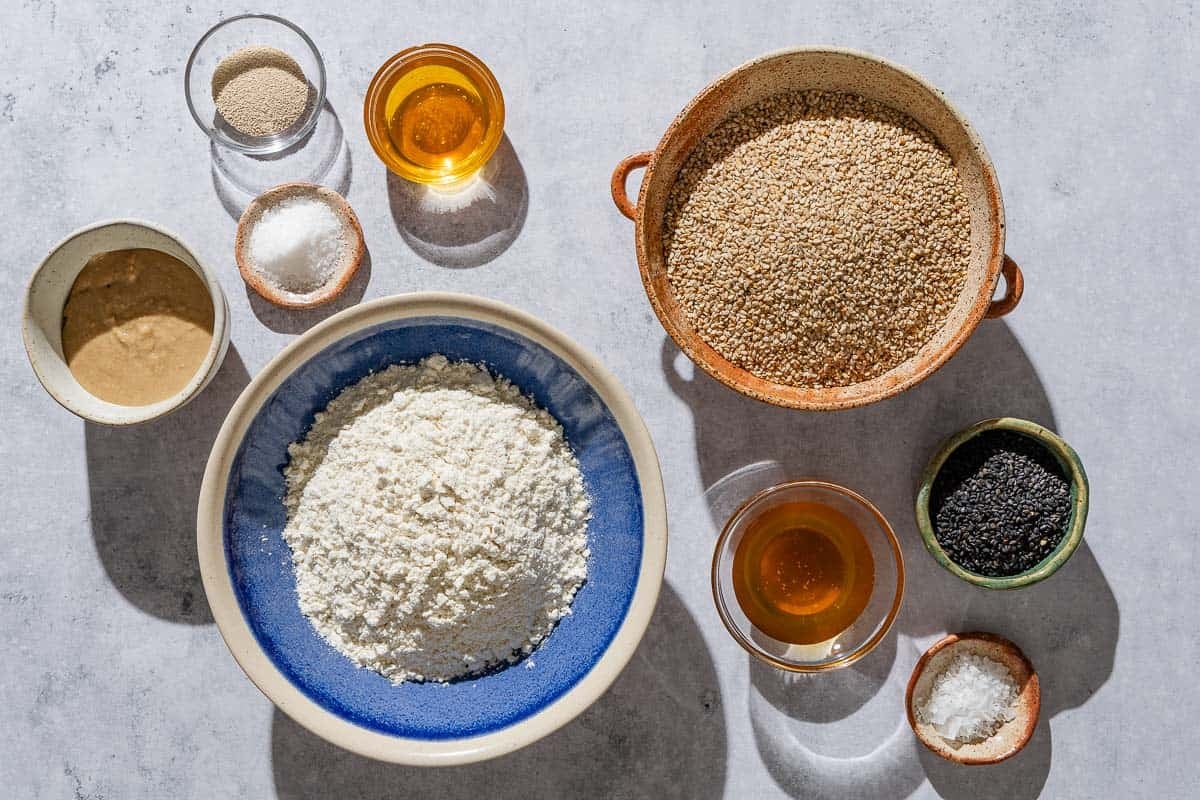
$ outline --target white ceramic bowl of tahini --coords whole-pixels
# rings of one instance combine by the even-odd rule
[[[529,314],[490,300],[460,294],[422,293],[389,297],[347,309],[301,335],[262,370],[232,408],[213,446],[198,505],[198,551],[203,583],[214,618],[230,650],[252,681],[284,712],[318,736],[363,756],[410,765],[450,765],[478,761],[509,753],[557,730],[602,696],[632,656],[648,626],[661,587],[667,544],[665,503],[659,465],[648,433],[631,399],[612,374],[582,347]],[[288,444],[304,437],[316,414],[346,387],[391,364],[414,363],[434,353],[487,366],[555,416],[577,458],[590,499],[588,578],[574,598],[571,610],[524,662],[446,683],[392,683],[377,672],[359,667],[324,640],[300,610],[290,550],[282,534],[286,519],[283,470],[289,460]]]
[[[217,373],[226,354],[230,338],[227,301],[215,274],[175,235],[151,223],[132,219],[120,219],[95,223],[73,232],[56,245],[36,269],[27,285],[22,320],[22,335],[32,368],[44,388],[60,405],[85,420],[115,426],[133,425],[161,417],[187,404],[203,390]],[[63,309],[74,282],[92,255],[104,252],[137,248],[153,249],[174,257],[195,271],[208,291],[214,310],[212,342],[199,369],[181,390],[169,398],[145,406],[127,406],[101,400],[82,387],[71,372],[65,360],[62,343]]]

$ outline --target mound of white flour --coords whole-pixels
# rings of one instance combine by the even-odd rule
[[[325,639],[360,666],[376,670],[396,682],[410,679],[443,681],[482,670],[531,652],[569,610],[575,593],[586,578],[588,501],[578,464],[557,421],[508,382],[478,366],[433,355],[415,366],[392,366],[344,390],[316,419],[306,438],[288,448],[285,540],[291,549],[301,610]]]

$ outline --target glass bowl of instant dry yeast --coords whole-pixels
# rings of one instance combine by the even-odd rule
[[[208,30],[195,45],[185,69],[185,95],[191,116],[214,143],[248,155],[269,155],[279,153],[303,140],[315,127],[325,100],[326,80],[325,65],[314,43],[302,29],[284,18],[267,14],[245,14],[225,19]]]
[[[371,146],[388,169],[406,180],[421,184],[453,184],[468,179],[487,163],[502,140],[505,110],[501,89],[490,69],[476,56],[453,45],[433,43],[410,48],[393,55],[378,69],[368,88],[364,103],[364,124]]]
[[[874,505],[857,493],[832,483],[805,480],[786,483],[763,490],[746,501],[729,519],[717,540],[712,567],[713,594],[720,617],[734,639],[752,655],[777,668],[794,672],[822,672],[846,666],[863,657],[884,639],[898,613],[903,595],[904,571],[900,547],[891,526]]]

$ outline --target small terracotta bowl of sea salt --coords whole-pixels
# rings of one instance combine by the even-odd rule
[[[1040,684],[1032,665],[1019,648],[1007,639],[990,633],[961,633],[948,635],[933,645],[917,662],[907,687],[906,702],[908,720],[917,737],[929,749],[946,760],[965,765],[981,765],[998,763],[1016,754],[1028,743],[1036,727],[1040,708]]]
[[[279,185],[253,199],[240,218],[235,245],[236,260],[243,279],[258,294],[272,303],[287,308],[308,308],[330,302],[342,292],[358,270],[365,250],[362,231],[356,215],[345,199],[336,191],[309,183],[296,182]]]

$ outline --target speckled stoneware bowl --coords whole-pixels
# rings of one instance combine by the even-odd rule
[[[298,338],[263,369],[233,406],[216,440],[204,477],[198,516],[198,547],[203,582],[217,625],[242,669],[279,708],[315,734],[364,756],[413,765],[461,764],[494,757],[527,745],[565,724],[603,694],[631,657],[648,625],[661,586],[667,543],[665,504],[658,462],[647,431],[632,402],[615,378],[581,347],[532,316],[499,303],[466,295],[423,293],[385,298],[340,312]],[[559,420],[578,458],[592,502],[587,581],[577,594],[572,609],[528,660],[498,671],[450,683],[392,683],[375,672],[359,668],[320,637],[299,609],[289,549],[282,537],[284,478],[288,444],[303,437],[322,408],[348,385],[390,364],[414,362],[433,353],[482,364],[507,378]]]
[[[969,583],[992,589],[1012,589],[1030,585],[1049,577],[1069,559],[1082,540],[1088,512],[1089,496],[1088,480],[1079,456],[1060,436],[1042,426],[1032,422],[1015,418],[996,418],[979,422],[956,434],[943,443],[924,470],[916,498],[916,520],[926,548],[944,568]],[[1056,548],[1044,559],[1029,570],[1006,577],[990,577],[969,571],[953,562],[937,541],[930,513],[932,489],[938,473],[953,451],[965,442],[989,430],[1004,430],[1016,432],[1036,441],[1055,457],[1071,483],[1071,509],[1065,534]]]
[[[1024,286],[1018,266],[1004,254],[1004,215],[999,186],[989,157],[978,135],[941,92],[913,72],[871,54],[840,48],[798,48],[771,53],[743,64],[710,84],[677,115],[655,150],[630,155],[617,166],[611,180],[611,193],[619,211],[634,221],[637,256],[645,291],[662,325],[681,350],[709,374],[736,391],[765,402],[799,409],[832,410],[868,404],[897,394],[931,375],[963,345],[983,318],[1004,316],[1018,304]],[[665,207],[678,172],[698,142],[728,116],[764,98],[784,91],[805,89],[847,92],[864,96],[904,112],[929,130],[949,153],[962,178],[969,205],[971,250],[966,281],[957,303],[936,335],[908,360],[875,379],[848,386],[812,389],[766,381],[721,356],[693,330],[671,291],[661,240]],[[624,188],[630,172],[645,167],[636,207]],[[1007,289],[1002,300],[991,299],[1003,271]]]
[[[1040,682],[1032,665],[1021,650],[1009,640],[993,634],[973,632],[948,635],[929,648],[917,662],[907,686],[905,702],[908,721],[917,737],[928,749],[947,760],[964,765],[983,765],[997,763],[1013,756],[1028,743],[1036,727],[1040,711]],[[1006,722],[990,737],[978,743],[953,744],[945,739],[930,725],[918,720],[915,704],[927,698],[937,676],[959,653],[979,655],[1001,663],[1009,670],[1019,688],[1012,720]]]
[[[161,417],[187,404],[201,392],[217,373],[226,354],[230,338],[228,305],[216,276],[177,236],[151,223],[138,220],[123,219],[100,222],[77,230],[56,245],[36,269],[27,285],[22,320],[22,335],[32,368],[44,388],[64,408],[89,421],[116,426],[132,425]],[[214,312],[212,343],[202,363],[187,385],[172,397],[150,405],[130,406],[115,404],[97,398],[82,387],[69,370],[62,349],[63,309],[74,282],[91,256],[108,251],[135,248],[154,249],[175,257],[195,271],[208,290]]]

